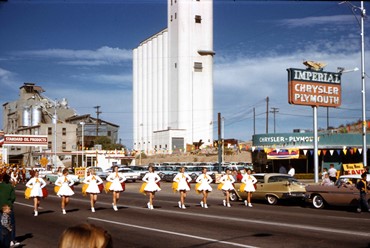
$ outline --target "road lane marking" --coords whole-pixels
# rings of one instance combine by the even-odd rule
[[[160,209],[155,209],[155,211],[174,214],[179,216],[179,214],[184,215],[200,217],[204,218],[204,217],[212,219],[218,219],[226,221],[230,221],[249,223],[264,225],[276,226],[281,227],[285,227],[290,229],[295,228],[303,230],[306,230],[318,232],[323,232],[341,234],[356,236],[365,237],[370,237],[368,232],[355,231],[351,231],[346,229],[332,229],[318,226],[304,225],[290,223],[286,223],[269,221],[259,220],[245,219],[230,217],[225,217],[221,216],[196,213],[192,213],[181,211],[168,210]],[[123,205],[117,204],[118,207],[125,207],[139,210],[144,211],[148,211],[147,208],[128,205]],[[90,203],[89,199],[79,199],[73,198],[73,201]],[[98,204],[104,205],[111,206],[111,203],[99,202]],[[59,198],[58,196],[50,195],[47,197]]]
[[[260,220],[244,219],[231,217],[227,217],[212,215],[192,213],[188,213],[184,212],[167,210],[159,210],[159,209],[155,211],[157,211],[171,213],[178,215],[180,214],[198,217],[204,217],[214,219],[226,220],[230,221],[251,223],[256,224],[275,226],[282,227],[286,227],[290,229],[294,229],[294,228],[319,232],[326,232],[340,234],[344,234],[352,236],[362,236],[368,238],[369,236],[369,232],[351,231],[347,229],[343,230],[344,229],[332,229],[323,227],[297,224],[287,223],[268,221]]]
[[[229,245],[232,246],[250,248],[257,248],[256,246],[252,246],[240,244],[232,242],[225,241],[198,236],[187,234],[170,231],[163,230],[159,229],[142,226],[119,222],[102,219],[92,217],[88,217],[88,219],[89,219],[102,222],[123,226],[151,231],[156,232],[168,234],[185,237],[188,238],[197,239],[206,241],[211,242]]]
[[[34,208],[34,205],[26,204],[18,202],[14,202],[15,204],[29,207]],[[40,205],[39,209],[43,209]]]

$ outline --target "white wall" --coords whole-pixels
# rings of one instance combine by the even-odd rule
[[[133,106],[134,116],[134,148],[139,150],[143,144],[143,150],[149,153],[154,149],[155,145],[162,145],[157,139],[167,143],[167,138],[173,137],[171,131],[167,131],[166,138],[153,134],[153,132],[170,129],[183,131],[175,135],[183,134],[186,143],[190,144],[201,139],[207,144],[213,144],[213,57],[212,53],[200,55],[198,51],[213,51],[213,1],[168,0],[168,29],[164,30],[142,42],[138,48],[133,50],[133,78],[134,102]],[[203,70],[199,71],[194,71],[194,62],[202,62]],[[200,15],[202,19],[201,23],[195,23],[195,15]]]

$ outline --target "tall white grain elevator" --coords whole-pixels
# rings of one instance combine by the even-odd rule
[[[175,151],[185,151],[186,145],[201,140],[206,145],[213,144],[213,58],[214,54],[213,47],[213,0],[168,0],[168,23],[167,28],[141,42],[139,46],[133,50],[133,144],[135,150],[142,150],[149,154],[160,153],[171,153]]]

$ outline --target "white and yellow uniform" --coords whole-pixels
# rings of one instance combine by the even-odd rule
[[[57,193],[58,196],[70,196],[74,195],[74,191],[70,187],[74,185],[74,181],[67,176],[65,176],[63,175],[56,180],[55,185],[60,186],[60,188],[58,192]]]
[[[241,182],[245,184],[244,191],[247,192],[255,192],[255,188],[254,185],[257,181],[257,179],[252,175],[248,175],[250,174],[245,173],[242,178]]]
[[[147,183],[144,189],[144,191],[149,192],[153,192],[160,191],[161,189],[158,185],[157,183],[161,180],[157,173],[153,172],[149,172],[148,171],[142,179],[142,181],[143,181]]]
[[[123,191],[123,189],[121,183],[125,181],[126,181],[126,177],[121,173],[117,172],[113,172],[108,176],[106,180],[112,183],[110,187],[109,188],[110,191],[114,191],[118,192],[119,191]]]
[[[191,182],[192,178],[186,173],[179,173],[174,177],[173,181],[178,183],[177,190],[178,191],[184,190],[186,191],[190,191],[190,186],[189,188],[188,182]]]
[[[31,197],[43,197],[42,187],[43,189],[46,185],[46,182],[41,178],[37,177],[33,177],[26,183],[26,187],[31,188],[30,198]]]
[[[234,188],[233,184],[235,181],[234,177],[231,175],[230,175],[226,174],[228,175],[223,175],[220,180],[220,183],[224,184],[223,185],[221,189],[226,191],[229,190],[234,190]]]
[[[212,186],[211,188],[210,183],[212,183],[213,179],[207,174],[202,174],[198,176],[196,180],[196,183],[200,183],[200,184],[197,189],[199,191],[203,191],[205,190],[210,192],[211,190],[212,192]]]
[[[86,177],[83,183],[88,184],[88,186],[86,190],[86,193],[91,193],[95,194],[100,193],[100,191],[98,185],[103,184],[103,181],[99,176],[95,175],[91,175],[87,177]]]

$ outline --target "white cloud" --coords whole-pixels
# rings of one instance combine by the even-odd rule
[[[131,72],[127,74],[95,74],[97,73],[83,74],[73,75],[72,78],[83,81],[88,81],[95,84],[114,85],[118,87],[131,87],[132,85],[132,76]]]
[[[5,86],[13,89],[17,89],[15,87],[16,84],[15,75],[16,77],[15,73],[12,72],[2,68],[0,68],[0,85],[4,87]],[[3,91],[7,90],[4,88],[2,88]]]
[[[130,61],[132,58],[132,51],[127,49],[113,48],[105,46],[95,50],[80,50],[58,49],[35,50],[27,51],[21,51],[14,54],[17,55],[35,58],[48,59],[57,59],[59,63],[71,65],[84,65],[95,66],[105,64],[119,64]]]
[[[288,105],[288,81],[287,68],[305,68],[302,62],[306,60],[322,61],[328,64],[324,70],[337,72],[337,67],[343,67],[347,69],[360,68],[360,52],[349,53],[348,51],[338,52],[343,44],[338,44],[331,50],[325,49],[321,51],[316,48],[309,47],[304,50],[285,55],[273,56],[240,58],[236,59],[223,57],[222,62],[214,64],[214,113],[220,112],[225,118],[225,138],[233,138],[250,139],[253,132],[253,107],[256,112],[256,133],[264,133],[266,124],[266,97],[269,97],[269,108],[278,107],[280,112],[276,114],[277,132],[291,132],[295,128],[312,129],[312,108],[307,106]],[[361,119],[361,84],[360,71],[342,74],[342,107],[337,109],[330,108],[330,126],[336,126]],[[326,127],[326,108],[319,108],[319,127]],[[270,112],[269,121],[269,131],[273,131],[273,116]],[[367,52],[366,57],[370,56],[370,52]],[[232,131],[232,137],[228,135]],[[235,137],[236,133],[241,135]]]
[[[281,20],[279,23],[281,25],[292,28],[305,27],[310,27],[320,25],[329,25],[327,24],[336,25],[340,25],[344,24],[353,23],[355,19],[356,18],[352,15],[335,15],[331,16],[314,16],[302,18],[286,19]]]

